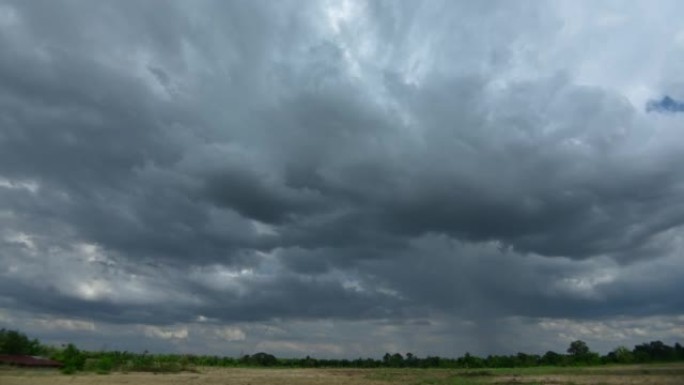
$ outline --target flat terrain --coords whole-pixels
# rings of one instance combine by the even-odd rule
[[[132,384],[150,385],[177,384],[276,385],[389,385],[396,384],[419,385],[458,385],[481,384],[520,385],[526,384],[547,385],[684,385],[684,364],[673,365],[623,366],[591,368],[550,368],[459,370],[424,369],[260,369],[238,368],[199,368],[197,373],[163,374],[137,373],[114,373],[106,375],[91,374],[63,375],[58,372],[49,370],[38,370],[0,369],[0,385],[11,385],[68,384],[72,385],[87,384],[99,385]]]

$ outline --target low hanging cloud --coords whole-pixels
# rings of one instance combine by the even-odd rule
[[[680,101],[667,95],[677,95],[682,48],[668,37],[682,35],[671,16],[682,12],[680,3],[664,1],[656,12],[645,1],[626,8],[587,2],[535,4],[422,1],[410,2],[146,2],[121,1],[101,7],[84,2],[27,2],[0,0],[0,234],[0,307],[4,312],[64,318],[104,344],[117,339],[164,350],[222,351],[215,338],[235,344],[234,354],[261,346],[296,355],[306,348],[341,357],[379,348],[448,353],[454,344],[485,353],[515,348],[500,322],[526,335],[543,320],[584,323],[618,317],[677,317],[682,308],[681,258],[684,218]],[[300,322],[324,335],[334,326],[345,331],[336,339],[307,336]],[[399,336],[413,326],[434,348]],[[531,350],[546,348],[565,339],[550,334]],[[35,325],[32,330],[54,339],[50,325]],[[142,341],[120,329],[135,324]],[[20,327],[19,321],[0,318],[1,326]],[[74,327],[72,337],[89,340]]]

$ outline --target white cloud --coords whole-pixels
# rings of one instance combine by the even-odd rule
[[[339,346],[333,344],[319,343],[310,343],[291,341],[270,341],[266,340],[257,344],[256,349],[266,351],[279,351],[289,355],[294,353],[295,355],[310,354],[319,357],[326,357],[330,355],[339,356],[344,350]]]
[[[239,328],[235,327],[223,327],[219,328],[215,331],[216,335],[225,340],[230,341],[241,341],[246,340],[247,336],[245,332]]]
[[[59,329],[63,330],[76,331],[95,331],[96,327],[95,323],[91,321],[78,320],[72,319],[39,319],[35,321],[43,328],[50,330]]]
[[[680,321],[681,316],[653,316],[649,317],[617,317],[599,321],[593,320],[545,319],[539,321],[539,325],[542,329],[556,333],[559,338],[566,341],[581,339],[605,346],[616,345],[628,345],[660,340],[670,344],[683,337]]]
[[[155,338],[166,339],[187,339],[189,335],[188,327],[162,327],[152,326],[148,325],[143,327],[143,331],[146,336]]]
[[[16,180],[5,178],[0,175],[0,188],[13,189],[25,190],[29,192],[34,194],[38,192],[40,188],[40,184],[36,181],[30,180]]]

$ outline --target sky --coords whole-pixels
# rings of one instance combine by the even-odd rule
[[[562,352],[577,338],[599,352],[659,339],[668,344],[684,340],[684,160],[684,3],[680,1],[385,1],[381,0],[181,1],[0,0],[0,327],[18,329],[49,344],[73,342],[82,348],[239,356],[264,351],[280,357],[381,357],[386,351],[441,356]]]

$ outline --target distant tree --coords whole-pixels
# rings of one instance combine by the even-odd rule
[[[512,361],[509,356],[495,355],[488,355],[485,360],[486,367],[498,368],[507,367],[512,367],[513,365]]]
[[[567,353],[573,356],[578,357],[583,356],[589,353],[590,351],[589,347],[588,346],[585,342],[580,340],[578,340],[571,342],[571,343],[567,350]]]
[[[634,362],[634,356],[632,352],[628,348],[624,346],[619,346],[609,353],[608,352],[607,358],[609,362],[626,364]]]
[[[420,366],[423,367],[440,367],[442,359],[440,357],[436,356],[429,356],[422,360]]]
[[[552,351],[548,351],[541,357],[540,362],[540,364],[543,365],[551,366],[555,366],[559,365],[563,363],[564,357],[563,355]]]
[[[516,366],[525,367],[530,367],[538,365],[540,358],[538,355],[532,355],[520,352],[515,355]]]
[[[405,366],[409,367],[413,367],[417,366],[419,360],[418,359],[415,355],[409,352],[406,353],[405,362]]]
[[[303,359],[300,365],[304,367],[316,367],[317,365],[317,361],[318,360],[311,358],[308,354],[304,360]]]
[[[472,355],[468,352],[466,352],[465,355],[457,359],[457,366],[465,368],[480,368],[485,366],[485,362],[482,358]]]
[[[567,351],[570,355],[570,360],[572,364],[591,365],[600,364],[600,357],[597,353],[591,352],[589,348],[585,342],[580,340],[576,340],[571,343]]]
[[[676,348],[665,344],[661,341],[651,341],[653,342],[636,345],[633,351],[634,356],[638,362],[663,361],[671,361],[677,358]]]
[[[0,329],[0,354],[27,355],[39,355],[43,353],[45,349],[39,342],[37,339],[30,340],[25,334],[14,330],[9,330],[2,328],[4,329]]]
[[[402,355],[399,353],[395,353],[390,356],[389,361],[389,366],[392,367],[402,367],[404,363],[404,359]]]
[[[273,355],[264,352],[260,352],[248,357],[248,363],[259,366],[273,366],[277,364],[277,358]]]
[[[676,356],[678,360],[684,360],[684,348],[681,344],[677,342],[674,347]]]

